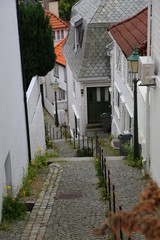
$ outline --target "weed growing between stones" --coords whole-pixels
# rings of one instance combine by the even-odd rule
[[[125,155],[125,161],[129,166],[136,167],[140,169],[142,168],[142,158],[143,160],[142,155],[139,160],[138,158],[135,162],[134,157],[134,146],[129,144],[124,144],[124,149],[127,155],[126,157]]]
[[[5,222],[20,219],[24,219],[24,218],[26,214],[26,210],[27,210],[25,205],[22,201],[19,196],[15,197],[15,198],[12,196],[5,196],[3,199],[2,217],[2,222]]]
[[[28,167],[27,173],[23,178],[22,186],[21,187],[19,191],[19,193],[16,189],[13,192],[14,186],[6,186],[4,190],[5,194],[4,199],[3,197],[2,216],[2,223],[0,229],[3,230],[7,230],[7,226],[9,221],[22,219],[25,217],[27,209],[26,208],[25,201],[25,197],[31,196],[33,193],[32,185],[37,179],[38,175],[37,170],[47,166],[47,158],[46,154],[42,154],[38,152],[35,158],[36,159],[30,161],[30,165]]]
[[[101,192],[103,200],[104,199],[106,199],[106,194],[105,183],[103,175],[102,175],[100,163],[98,159],[96,159],[95,162],[95,167],[97,174],[97,175],[99,179],[99,181],[97,187],[100,188],[101,188]]]
[[[79,149],[76,151],[76,156],[79,157],[92,157],[93,155],[92,149],[88,147],[83,147],[85,148]]]

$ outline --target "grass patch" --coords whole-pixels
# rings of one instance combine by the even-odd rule
[[[142,169],[142,161],[143,159],[141,155],[140,159],[136,159],[136,162],[134,159],[134,146],[129,144],[124,144],[124,149],[127,155],[124,159],[126,164],[130,166],[135,167],[141,169]]]

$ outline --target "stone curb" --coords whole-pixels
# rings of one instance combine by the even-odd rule
[[[49,220],[57,190],[59,185],[63,170],[63,168],[58,164],[54,164],[49,165],[49,172],[44,183],[38,199],[37,200],[33,208],[26,225],[24,229],[20,239],[23,240],[42,240],[45,234],[46,230],[47,224]]]

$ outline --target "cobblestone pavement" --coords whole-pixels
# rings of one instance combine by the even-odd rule
[[[112,182],[115,186],[116,193],[119,203],[121,206],[123,210],[131,210],[136,203],[140,200],[140,194],[143,189],[144,189],[147,182],[148,181],[144,179],[140,170],[136,168],[131,167],[125,164],[124,160],[115,160],[120,158],[107,157],[106,156],[108,169],[110,170]],[[132,236],[132,240],[136,239],[138,240],[143,239],[143,237],[136,235]]]
[[[63,169],[63,173],[54,203],[53,207],[48,224],[46,229],[46,233],[44,239],[49,240],[53,239],[56,240],[88,240],[103,239],[107,239],[107,237],[97,237],[93,235],[93,228],[102,226],[104,222],[107,209],[107,204],[102,200],[100,192],[96,189],[97,187],[97,179],[96,175],[93,161],[76,161],[70,162],[62,163]]]
[[[0,240],[72,240],[107,240],[109,236],[99,237],[93,236],[93,228],[102,226],[104,222],[106,214],[108,210],[108,202],[103,201],[100,193],[100,189],[97,189],[97,178],[93,160],[89,159],[72,158],[75,154],[76,150],[63,140],[53,143],[58,147],[60,159],[57,162],[50,164],[48,174],[44,182],[42,190],[37,200],[31,213],[26,217],[25,221],[15,224],[13,231],[0,236]],[[123,160],[116,160],[120,158],[107,157],[108,168],[110,169],[112,181],[115,185],[117,198],[123,210],[128,210],[132,208],[135,203],[139,201],[140,193],[146,184],[146,180],[143,179],[141,173],[138,169],[127,166]],[[139,236],[134,235],[132,240],[138,240],[143,239]],[[69,161],[64,161],[63,157],[69,157]]]

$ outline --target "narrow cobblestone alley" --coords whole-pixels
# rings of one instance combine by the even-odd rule
[[[111,238],[108,236],[98,237],[93,234],[93,227],[102,227],[108,210],[108,201],[103,201],[100,190],[97,186],[98,180],[94,164],[94,158],[75,158],[76,150],[69,143],[64,140],[60,140],[58,141],[54,141],[54,145],[58,150],[59,158],[48,159],[50,163],[48,173],[44,182],[41,193],[36,201],[31,213],[27,215],[25,221],[16,222],[12,224],[12,229],[8,232],[1,232],[0,239],[5,240],[85,240],[106,240]],[[115,184],[116,194],[119,202],[123,210],[129,210],[139,201],[140,193],[143,189],[147,181],[142,176],[141,171],[126,165],[122,159],[122,157],[108,157],[104,148],[104,153],[107,161],[107,165],[111,173],[112,183]],[[140,236],[134,235],[131,240],[138,240],[143,239]]]
[[[76,240],[107,239],[107,237],[98,238],[93,235],[93,228],[102,226],[104,222],[107,209],[107,204],[103,201],[101,196],[99,190],[96,190],[97,186],[97,179],[94,167],[93,161],[83,161],[78,161],[62,163],[61,162],[61,166],[63,166],[63,171],[61,180],[58,189],[49,221],[47,225],[46,232],[44,239],[50,239],[59,240],[63,239],[68,240]]]

